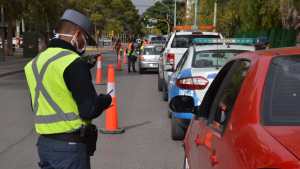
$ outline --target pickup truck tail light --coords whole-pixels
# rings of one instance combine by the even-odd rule
[[[170,64],[174,64],[175,60],[175,54],[173,53],[167,53],[167,62]]]
[[[201,76],[196,76],[194,77],[182,78],[177,80],[176,83],[176,85],[180,88],[184,89],[197,90],[201,90],[206,88],[209,82],[207,79]]]

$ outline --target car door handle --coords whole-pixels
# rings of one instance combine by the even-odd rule
[[[194,141],[197,147],[198,146],[199,146],[203,144],[203,141],[202,143],[201,138],[199,134],[198,134],[195,139]]]
[[[216,152],[216,150],[212,150],[211,153],[210,158],[211,164],[213,167],[217,165],[219,163],[217,159]]]

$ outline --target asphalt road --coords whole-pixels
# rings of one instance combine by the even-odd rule
[[[98,143],[98,149],[94,157],[92,157],[92,169],[178,169],[182,168],[183,160],[183,152],[182,143],[172,141],[170,137],[170,121],[167,116],[167,103],[162,101],[160,93],[157,90],[157,81],[156,74],[152,73],[141,75],[137,73],[129,74],[124,70],[117,73],[117,89],[116,93],[117,97],[119,118],[119,125],[127,130],[124,134],[116,135],[100,135]],[[37,137],[33,129],[33,116],[30,107],[30,103],[25,82],[24,74],[21,73],[0,78],[0,112],[1,116],[0,121],[0,169],[37,169],[38,158],[35,145]],[[104,68],[109,63],[114,63],[116,57],[110,52],[104,50]],[[93,121],[100,127],[104,127],[104,114],[99,118]],[[106,92],[106,85],[96,86],[97,92]],[[94,70],[92,72],[94,77]]]

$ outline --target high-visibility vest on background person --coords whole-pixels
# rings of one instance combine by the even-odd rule
[[[31,96],[32,106],[34,115],[35,129],[38,134],[52,134],[73,132],[78,129],[83,125],[89,123],[84,121],[79,117],[79,113],[77,105],[65,83],[63,74],[66,68],[76,59],[81,56],[72,51],[60,48],[49,48],[36,57],[25,66],[25,73]]]

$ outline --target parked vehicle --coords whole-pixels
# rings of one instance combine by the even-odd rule
[[[104,37],[99,39],[99,44],[102,46],[111,46],[112,44],[112,40],[109,38]]]
[[[164,45],[164,50],[163,50],[159,65],[158,84],[158,90],[163,92],[162,96],[164,101],[168,101],[168,85],[169,79],[170,77],[177,65],[182,56],[186,51],[191,44],[193,39],[202,37],[203,38],[223,38],[221,34],[213,32],[209,32],[189,31],[185,31],[183,32],[176,32],[172,33],[165,46]]]
[[[300,48],[295,47],[293,48],[284,48],[244,53],[237,56],[226,64],[221,70],[212,83],[205,96],[200,106],[195,107],[191,96],[179,97],[170,103],[170,108],[174,111],[191,111],[194,115],[184,140],[185,158],[184,169],[210,169],[214,168],[223,169],[296,169],[300,168],[300,164],[299,160],[300,156],[299,138],[300,126],[299,102],[300,98],[300,80],[299,76],[300,68]]]
[[[164,45],[166,42],[166,38],[163,36],[154,36],[150,38],[150,44],[157,44]]]
[[[221,44],[215,44],[212,39],[201,38],[196,40],[202,40],[207,43],[210,42],[214,44],[211,45],[207,45],[201,46],[202,42],[199,46],[191,46],[183,56],[176,67],[175,72],[171,75],[169,85],[168,83],[169,98],[169,102],[177,96],[191,96],[193,99],[194,105],[199,106],[205,94],[211,83],[221,68],[228,60],[232,58],[236,55],[240,53],[250,51],[254,51],[255,49],[254,45],[250,46],[239,44],[223,44],[226,40],[227,42],[232,41],[237,39],[224,39]],[[171,132],[172,139],[176,140],[180,140],[184,139],[185,133],[186,130],[192,117],[192,113],[178,113],[169,111],[169,115],[171,118],[172,123]]]
[[[160,45],[146,45],[143,50],[142,52],[141,50],[141,55],[139,57],[139,70],[140,74],[144,73],[147,70],[153,70],[157,71],[158,70],[158,66],[160,54],[162,49],[162,46]]]

